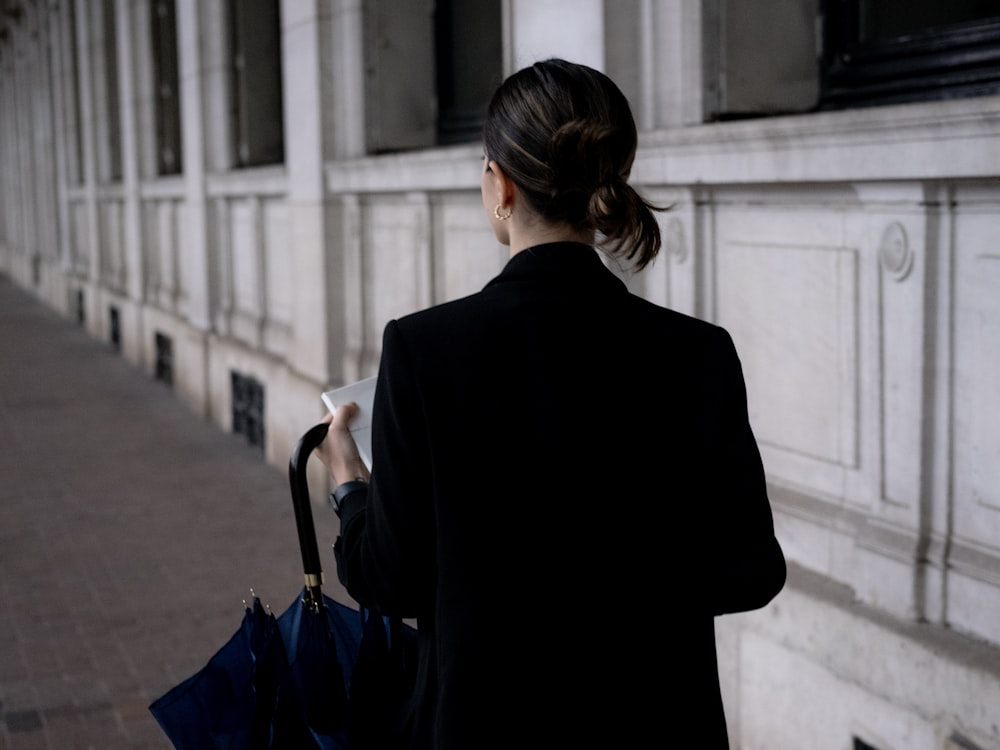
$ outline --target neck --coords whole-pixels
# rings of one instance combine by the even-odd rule
[[[543,244],[559,242],[575,242],[590,245],[594,244],[594,231],[559,225],[546,225],[527,228],[512,226],[510,237],[510,258],[527,248]]]

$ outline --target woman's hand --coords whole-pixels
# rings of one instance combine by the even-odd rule
[[[357,403],[351,402],[339,406],[334,413],[328,413],[322,421],[330,425],[327,436],[314,452],[326,467],[335,485],[358,479],[368,481],[370,475],[359,454],[356,443],[350,431],[350,422],[360,413]]]

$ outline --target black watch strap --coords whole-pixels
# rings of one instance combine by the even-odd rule
[[[330,502],[335,511],[339,513],[341,503],[346,496],[356,491],[367,488],[368,482],[361,479],[356,479],[339,484],[330,494]]]

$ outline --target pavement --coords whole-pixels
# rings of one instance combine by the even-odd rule
[[[296,600],[303,584],[303,571],[286,469],[267,465],[258,450],[193,413],[170,390],[121,357],[109,343],[98,340],[0,275],[0,750],[172,748],[147,707],[153,700],[201,668],[239,628],[251,589],[278,615]],[[336,580],[332,549],[338,522],[323,500],[314,498],[313,512],[326,580],[323,593],[348,602]]]

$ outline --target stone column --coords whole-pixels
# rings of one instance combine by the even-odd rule
[[[926,318],[931,281],[927,277],[927,260],[939,238],[931,231],[934,209],[921,183],[869,183],[854,186],[867,210],[859,228],[873,263],[877,263],[878,283],[874,300],[878,333],[878,380],[875,384],[878,397],[878,502],[855,537],[857,560],[855,587],[860,598],[908,619],[922,619],[926,616],[929,534],[933,518],[927,473],[933,461],[925,429],[930,425],[929,410],[933,410],[924,363],[925,352],[933,359],[930,334],[934,322]]]
[[[505,25],[509,24],[512,71],[548,57],[559,57],[603,70],[605,66],[603,0],[549,0],[543,3],[532,0],[509,0],[510,6],[505,13]],[[552,30],[564,26],[566,18],[573,18],[573,34],[553,34]]]
[[[720,0],[640,0],[643,17],[640,30],[640,45],[643,51],[641,76],[643,91],[644,129],[668,128],[699,124],[719,108],[718,71],[721,41],[718,32]]]
[[[10,30],[7,54],[11,56],[9,79],[11,104],[11,131],[12,145],[8,167],[11,171],[9,214],[9,249],[10,269],[13,275],[23,283],[23,260],[29,245],[30,226],[27,220],[29,194],[32,183],[30,166],[25,163],[28,157],[25,146],[30,132],[30,119],[27,114],[29,103],[26,92],[30,89],[25,80],[27,64],[27,33],[23,15]]]
[[[333,58],[333,28],[330,3],[317,0],[282,2],[282,55],[284,116],[286,125],[285,162],[288,178],[288,197],[289,225],[292,232],[289,261],[293,269],[287,277],[294,280],[293,337],[288,353],[288,362],[304,376],[318,385],[324,385],[339,377],[343,349],[342,316],[333,309],[336,305],[330,296],[339,281],[339,256],[330,239],[332,221],[325,197],[324,166],[332,149],[332,131],[340,124],[332,122],[333,105],[326,72],[336,69]],[[331,275],[337,280],[329,284]]]
[[[203,102],[203,49],[201,43],[201,25],[200,4],[195,0],[177,0],[178,51],[182,124],[181,122],[185,193],[182,228],[184,234],[178,246],[181,283],[179,302],[180,310],[189,324],[198,329],[209,330],[211,323],[211,307],[207,229],[207,212],[204,111]]]
[[[77,48],[77,65],[80,94],[80,119],[83,172],[83,184],[85,223],[85,237],[78,238],[79,245],[86,255],[87,268],[86,273],[90,285],[95,287],[99,284],[101,267],[97,193],[98,182],[96,108],[92,59],[92,20],[87,4],[79,0],[75,0]],[[87,296],[88,308],[86,312],[87,320],[93,322],[94,317],[91,313],[94,308],[92,294]],[[79,268],[79,259],[75,259],[74,267]]]
[[[70,14],[65,4],[52,12],[49,23],[49,32],[53,39],[52,50],[53,57],[50,79],[53,107],[55,178],[57,241],[57,265],[62,272],[69,268],[70,256],[70,219],[67,190],[69,179],[69,161],[75,153],[70,142],[76,128],[69,128],[70,116],[68,102],[72,100],[71,90],[75,85],[74,78],[67,73],[73,69],[72,61],[68,60],[72,47],[69,36],[75,32],[69,25]],[[57,307],[62,309],[62,303],[54,301]]]
[[[139,81],[136,72],[147,70],[146,66],[137,64],[138,58],[149,59],[148,14],[135,11],[147,9],[147,0],[141,0],[138,5],[132,0],[116,0],[119,90],[123,201],[124,292],[129,301],[128,309],[124,311],[122,349],[126,358],[137,364],[142,362],[142,338],[138,335],[141,328],[139,316],[144,297],[144,252],[141,227],[139,135],[138,129]]]
[[[321,5],[333,7],[328,32],[331,36],[330,54],[322,61],[324,80],[332,81],[327,100],[328,109],[322,113],[331,149],[330,158],[341,159],[363,156],[366,148],[364,113],[365,109],[364,70],[364,32],[362,0],[328,0]]]
[[[0,51],[0,270],[9,272],[10,237],[11,212],[10,205],[12,194],[10,187],[11,177],[10,154],[14,151],[11,142],[12,122],[11,114],[14,110],[10,98],[10,70],[9,61],[11,48],[9,42]]]
[[[51,59],[49,55],[52,11],[46,4],[30,7],[33,41],[31,83],[31,107],[32,127],[30,131],[30,143],[33,156],[34,190],[31,196],[32,210],[32,221],[35,225],[32,244],[28,249],[31,284],[43,286],[42,267],[50,265],[57,254],[58,240],[56,173],[54,154],[54,125]]]

